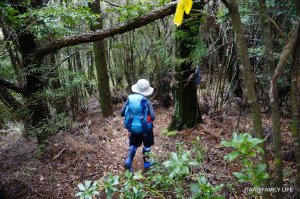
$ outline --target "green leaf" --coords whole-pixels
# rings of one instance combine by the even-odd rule
[[[176,153],[172,152],[171,155],[172,159],[176,161],[177,163],[178,161],[178,157]]]
[[[238,141],[239,139],[238,135],[235,131],[233,134],[233,141]]]
[[[91,195],[87,195],[86,194],[85,199],[93,199]]]
[[[172,167],[174,164],[174,162],[169,160],[164,162],[163,161],[163,165],[168,168],[168,167]]]
[[[190,155],[189,151],[184,153],[183,153],[181,158],[183,162],[184,161],[185,162],[189,160],[188,156]]]
[[[255,138],[251,140],[252,145],[255,146],[259,144],[264,142],[264,140],[263,139]]]
[[[223,158],[225,158],[229,160],[229,161],[233,161],[235,159],[239,156],[239,152],[238,151],[234,151],[230,153]]]
[[[79,190],[84,191],[86,190],[84,185],[81,183],[78,185]]]
[[[222,140],[221,145],[228,147],[233,147],[234,145],[233,146],[232,142],[227,141],[223,141]]]
[[[79,197],[84,193],[82,192],[78,192],[74,195],[77,197]]]
[[[135,187],[133,187],[133,191],[136,195],[138,193],[138,189]]]
[[[200,187],[199,185],[195,183],[192,183],[188,186],[190,186],[190,190],[194,193],[198,193],[200,190],[199,186]]]
[[[264,179],[265,180],[270,178],[270,175],[268,173],[264,173],[262,177],[262,179]]]
[[[88,189],[90,187],[91,183],[91,181],[85,181],[85,188]]]
[[[266,164],[257,164],[255,168],[255,172],[258,174],[262,173],[266,171],[266,166],[267,168]]]
[[[195,167],[199,165],[199,163],[194,161],[190,162],[189,161],[188,165],[191,166]]]
[[[92,194],[95,195],[100,195],[100,192],[98,191],[93,191]]]
[[[200,176],[199,181],[201,184],[206,184],[207,182],[206,178],[204,176]]]
[[[238,172],[234,172],[233,175],[238,178],[242,183],[246,177],[247,176],[242,173]]]
[[[115,175],[117,176],[114,176],[114,179],[113,184],[116,185],[119,183],[119,176]]]
[[[134,180],[138,180],[143,179],[143,177],[141,171],[140,171],[136,173],[135,173],[133,177]]]
[[[240,147],[240,150],[242,154],[247,154],[249,149],[248,146],[244,145]]]
[[[94,181],[93,185],[91,186],[97,186],[98,185],[98,181]]]

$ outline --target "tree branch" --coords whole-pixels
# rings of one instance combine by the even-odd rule
[[[282,52],[274,73],[273,78],[277,78],[281,72],[284,65],[293,51],[296,45],[297,41],[297,37],[299,29],[299,24],[297,24],[294,29],[289,33],[290,37]]]
[[[289,39],[282,52],[274,73],[271,80],[271,86],[269,91],[269,95],[271,102],[274,101],[274,89],[277,79],[280,75],[285,64],[288,59],[293,51],[295,47],[297,42],[297,38],[299,29],[299,22],[295,27],[290,33],[289,35],[290,35]]]
[[[1,101],[8,107],[10,107],[14,109],[15,111],[20,109],[20,108],[24,106],[18,101],[15,98],[6,88],[0,85],[0,101]]]
[[[122,7],[118,5],[109,1],[105,0],[103,0],[104,2],[109,4],[115,7]]]
[[[158,9],[154,10],[147,14],[143,16],[138,17],[128,22],[108,29],[104,29],[96,32],[87,33],[76,36],[66,37],[52,41],[41,46],[31,55],[30,59],[35,60],[41,59],[41,57],[65,47],[72,46],[80,44],[92,42],[99,41],[104,39],[115,35],[124,33],[143,26],[156,20],[165,17],[174,13],[175,11],[175,6],[177,2],[173,2]]]
[[[11,82],[7,80],[1,79],[0,77],[0,86],[2,86],[6,88],[10,89],[18,93],[23,94],[25,93],[25,90],[21,87],[18,86]]]

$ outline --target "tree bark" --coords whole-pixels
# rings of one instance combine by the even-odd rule
[[[102,112],[103,117],[107,117],[111,116],[113,111],[112,106],[112,101],[109,83],[110,83],[107,64],[106,48],[105,41],[101,40],[102,41],[94,42],[94,44],[95,64],[97,73],[98,85],[100,104]],[[94,13],[99,14],[101,14],[101,9],[99,0],[94,0],[94,2],[90,4],[90,7]],[[94,30],[101,30],[103,27],[103,18],[101,17],[97,20],[98,24],[93,26]]]
[[[261,26],[263,39],[265,46],[265,50],[264,54],[265,58],[264,64],[267,68],[268,73],[271,75],[273,74],[275,65],[275,62],[273,54],[273,45],[272,36],[271,27],[267,13],[267,11],[266,0],[259,0],[260,17],[261,21]]]
[[[25,70],[25,76],[26,84],[24,96],[26,100],[26,107],[28,107],[31,120],[33,127],[37,127],[43,121],[49,118],[50,115],[46,100],[39,94],[44,90],[43,73],[41,67],[41,57],[39,60],[35,60],[29,59],[29,55],[35,51],[37,46],[34,37],[32,33],[26,31],[26,24],[22,29],[18,30],[18,39],[20,51],[22,58],[23,67]],[[48,136],[46,132],[36,134],[37,140],[39,145],[44,144]],[[21,15],[27,12],[27,8],[17,5],[16,7]]]
[[[283,176],[282,159],[281,136],[281,131],[280,114],[278,102],[278,91],[277,78],[272,78],[270,92],[269,91],[270,104],[272,112],[272,128],[274,135],[274,154],[276,175],[275,178],[275,187],[283,187]],[[267,11],[266,0],[260,0],[259,3],[260,11],[261,25],[263,38],[265,46],[265,60],[264,64],[267,68],[269,75],[273,75],[275,63],[273,53],[273,44],[270,24],[268,18]],[[283,198],[283,192],[275,192],[275,198]]]
[[[298,194],[299,197],[300,193],[300,123],[299,125],[300,117],[300,112],[299,108],[300,100],[299,82],[300,76],[299,72],[300,70],[300,46],[298,43],[294,53],[294,61],[292,69],[293,72],[291,73],[292,75],[291,89],[292,117],[292,132],[294,140],[294,145],[296,164],[297,173],[296,184],[296,190]],[[298,37],[298,41],[300,41],[300,34]],[[297,81],[298,78],[298,83]]]
[[[176,43],[176,58],[184,60],[182,63],[178,64],[175,68],[176,73],[175,78],[176,82],[175,89],[175,104],[173,116],[172,121],[169,127],[170,130],[176,129],[177,130],[181,130],[186,128],[190,128],[201,122],[202,120],[197,97],[197,88],[195,80],[195,72],[192,67],[192,63],[189,58],[193,50],[191,46],[195,45],[194,39],[199,33],[199,28],[201,15],[197,15],[191,16],[186,16],[185,18],[186,22],[180,26],[177,30]],[[203,9],[203,2],[195,2],[192,9]],[[192,15],[193,13],[189,14]]]
[[[0,86],[0,99],[3,103],[4,104],[8,107],[13,109],[15,111],[20,111],[23,106],[23,104],[21,104],[18,100],[13,97],[7,89],[8,88],[6,88],[1,85]]]
[[[300,48],[300,31],[298,28],[298,32],[296,45],[293,54],[293,60],[291,76],[291,102],[292,108],[291,106],[292,118],[292,126],[291,130],[293,135],[296,164],[297,173],[296,176],[296,186],[297,198],[299,199],[300,197],[300,121],[300,105],[299,107],[300,101]],[[297,9],[299,10],[298,14],[300,17],[300,3],[298,0],[297,3]],[[300,21],[298,21],[299,27],[300,25]]]
[[[274,149],[275,163],[276,177],[275,186],[278,187],[282,187],[283,185],[283,178],[282,157],[281,140],[280,119],[278,101],[278,97],[277,80],[280,75],[285,64],[295,47],[297,41],[298,29],[298,25],[291,33],[287,44],[282,52],[274,73],[271,80],[271,85],[269,95],[272,112],[272,123],[274,135]],[[275,196],[277,197],[275,198],[283,198],[283,192],[276,192]]]
[[[254,130],[255,133],[258,138],[264,139],[262,127],[262,123],[259,106],[257,100],[256,92],[254,86],[254,82],[253,78],[254,76],[250,62],[249,57],[245,34],[242,24],[240,15],[238,5],[235,0],[222,0],[222,1],[228,9],[232,23],[238,50],[237,51],[241,64],[240,66],[243,80],[245,87],[244,92],[247,98],[251,112]],[[261,148],[265,151],[261,156],[263,163],[267,165],[267,171],[269,174],[269,168],[265,144],[262,144]],[[266,192],[263,192],[263,198],[270,198],[270,194]],[[269,187],[270,183],[267,179],[264,184],[265,187]]]

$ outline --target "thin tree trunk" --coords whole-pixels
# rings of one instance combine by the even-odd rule
[[[100,40],[102,41],[94,42],[94,44],[95,62],[97,74],[98,82],[98,87],[100,100],[100,104],[102,112],[103,117],[108,117],[112,115],[112,100],[110,90],[108,70],[107,66],[106,51],[105,40]],[[93,0],[95,1],[89,5],[94,13],[101,14],[101,9],[99,0]],[[94,26],[95,31],[96,30],[101,30],[103,27],[103,18],[101,17],[97,20],[98,24]]]
[[[278,91],[277,78],[272,78],[270,92],[270,104],[272,112],[272,127],[274,135],[274,159],[276,175],[275,178],[275,187],[283,187],[283,176],[282,157],[281,136],[281,132],[280,125],[281,127],[280,118],[280,113],[278,103]],[[261,24],[263,39],[265,46],[265,60],[264,64],[267,68],[268,73],[273,76],[275,62],[273,55],[273,46],[271,30],[270,24],[268,19],[267,12],[266,0],[260,0],[259,2],[260,12]],[[283,193],[282,191],[274,193],[276,198],[283,198]]]
[[[291,80],[291,99],[292,107],[291,112],[292,110],[292,132],[294,140],[294,146],[296,162],[297,175],[296,182],[296,190],[298,194],[299,197],[300,195],[300,123],[299,125],[300,117],[299,105],[300,103],[299,81],[300,75],[299,73],[300,69],[300,48],[298,43],[294,53],[294,61],[292,69],[293,72],[290,74],[292,75]],[[298,36],[298,41],[300,41],[300,36]],[[298,78],[298,83],[297,81]]]
[[[57,91],[62,92],[60,91],[62,87],[60,80],[60,76],[58,68],[54,65],[56,65],[56,60],[55,55],[56,54],[52,53],[50,55],[51,71],[50,76],[51,80],[50,85],[52,89],[55,93]],[[56,111],[57,114],[65,113],[67,112],[66,101],[65,96],[58,95],[60,96],[54,98],[54,104]]]
[[[245,34],[242,24],[240,15],[238,5],[235,0],[222,0],[222,1],[228,9],[232,21],[233,29],[235,33],[236,40],[238,51],[237,51],[241,64],[240,69],[241,67],[242,77],[244,82],[245,88],[244,92],[247,98],[249,104],[252,117],[253,125],[255,133],[257,137],[263,139],[264,137],[262,127],[262,123],[259,106],[257,101],[256,92],[254,86],[253,76],[254,76],[250,62],[249,57]],[[264,152],[261,157],[263,163],[267,165],[267,172],[269,172],[269,168],[266,150],[265,144],[262,144],[262,148]],[[270,198],[270,194],[266,192],[263,192],[263,198]],[[266,180],[264,184],[265,188],[270,186],[269,180]]]
[[[274,71],[275,67],[275,62],[273,54],[273,44],[272,37],[271,26],[268,18],[267,11],[266,0],[259,0],[260,16],[261,22],[261,26],[263,39],[265,46],[265,53],[264,51],[265,59],[265,66],[267,67],[267,71],[268,71],[270,75],[272,75]]]
[[[298,25],[290,34],[290,36],[289,40],[281,54],[280,59],[277,65],[274,73],[271,80],[271,85],[269,94],[271,107],[272,109],[272,123],[274,134],[274,149],[275,161],[276,179],[275,183],[276,187],[282,187],[283,185],[283,178],[282,157],[281,142],[280,119],[279,113],[278,98],[277,79],[280,75],[284,66],[290,55],[293,51],[295,47],[297,39],[298,31]],[[283,193],[281,192],[277,192],[276,194],[276,198],[281,198],[283,197]]]
[[[299,107],[300,101],[300,49],[300,32],[298,29],[298,34],[297,39],[296,46],[294,50],[293,57],[293,62],[291,76],[291,101],[292,109],[291,107],[292,117],[292,132],[294,140],[294,145],[296,164],[297,173],[296,176],[296,186],[297,198],[300,198],[300,121],[300,105]],[[300,14],[300,2],[298,7],[299,11],[299,16]],[[299,27],[300,25],[300,20],[299,22]]]

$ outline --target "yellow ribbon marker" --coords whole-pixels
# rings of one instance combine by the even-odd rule
[[[178,2],[174,18],[173,20],[174,24],[178,26],[182,24],[184,13],[189,14],[191,10],[193,2],[193,0],[179,0],[179,2]]]

